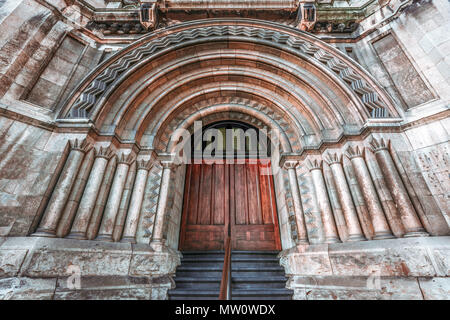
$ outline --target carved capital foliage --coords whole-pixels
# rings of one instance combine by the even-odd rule
[[[134,161],[135,159],[133,154],[132,153],[126,154],[122,152],[118,157],[118,164],[122,164],[131,165]]]
[[[321,170],[322,168],[323,161],[321,160],[316,159],[312,160],[308,160],[307,163],[308,168],[310,171],[315,170]]]
[[[370,147],[373,152],[378,152],[384,150],[389,150],[389,141],[386,141],[382,138],[378,139],[374,138],[373,137],[370,143],[369,142]]]
[[[103,158],[108,160],[112,158],[114,156],[114,152],[112,151],[110,147],[101,147],[101,146],[98,148],[94,148],[94,152],[95,158],[100,157],[98,158]]]
[[[360,157],[363,158],[364,156],[364,148],[359,148],[359,146],[357,146],[354,148],[350,146],[346,149],[345,154],[349,159],[351,159]]]
[[[144,160],[140,160],[136,162],[137,164],[137,170],[144,170],[149,171],[152,167],[153,166],[153,162],[150,160],[146,161]]]
[[[288,160],[283,163],[283,169],[287,170],[291,169],[295,169],[299,164],[299,162],[295,160]]]
[[[336,153],[328,153],[323,157],[325,162],[326,162],[330,165],[337,164],[341,164],[342,160],[342,156]]]
[[[70,143],[71,150],[76,150],[85,153],[90,150],[92,146],[90,145],[92,144],[88,143],[86,139],[75,139],[73,140],[69,140],[69,145]]]

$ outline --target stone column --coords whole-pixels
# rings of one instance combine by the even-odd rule
[[[32,236],[56,237],[56,230],[64,208],[69,197],[74,182],[77,176],[85,154],[89,149],[90,146],[86,140],[80,140],[76,139],[73,141],[69,141],[71,150],[55,187],[37,231]]]
[[[161,182],[160,193],[158,201],[158,206],[155,219],[151,243],[152,247],[156,250],[160,250],[164,244],[163,233],[164,222],[167,204],[168,198],[168,194],[170,185],[170,181],[172,170],[174,170],[176,166],[173,162],[167,161],[160,161],[163,168]]]
[[[293,161],[289,160],[284,162],[283,167],[288,172],[289,182],[292,194],[294,208],[295,212],[297,228],[298,232],[298,244],[309,244],[307,232],[304,215],[298,183],[296,171],[295,169],[298,165],[298,161]]]
[[[95,148],[95,160],[89,176],[87,184],[80,202],[76,216],[69,235],[66,237],[76,239],[87,239],[86,234],[93,210],[95,206],[99,191],[101,187],[108,162],[113,155],[112,151],[109,147],[107,148],[100,147],[99,149]]]
[[[324,229],[325,237],[325,243],[334,243],[341,242],[338,235],[337,229],[330,202],[328,196],[327,190],[322,172],[322,161],[315,160],[313,161],[309,161],[309,169],[311,173],[312,178],[317,200],[322,219]]]
[[[383,139],[378,140],[373,138],[370,143],[372,151],[373,151],[379,164],[387,183],[388,189],[394,198],[398,210],[400,214],[401,220],[406,232],[404,237],[421,236],[428,236],[428,234],[423,227],[417,215],[416,215],[414,207],[409,197],[406,189],[399,175],[388,148],[388,146]]]
[[[358,217],[345,176],[341,162],[340,157],[335,154],[328,154],[325,156],[325,160],[330,166],[338,193],[339,199],[341,203],[348,230],[348,237],[347,241],[362,241],[366,240],[363,235],[361,227],[359,222]]]
[[[144,194],[149,171],[152,166],[152,161],[147,161],[142,160],[137,162],[137,173],[129,208],[124,230],[123,237],[121,242],[127,242],[136,243],[136,235]]]
[[[393,236],[383,211],[381,203],[379,199],[367,166],[363,157],[364,149],[359,149],[359,147],[353,148],[349,147],[346,151],[346,156],[350,159],[355,172],[358,183],[362,191],[363,196],[368,208],[371,218],[375,234],[374,239],[382,239],[393,238]]]
[[[122,193],[124,188],[128,173],[129,168],[134,159],[133,155],[131,153],[126,156],[123,152],[118,159],[118,163],[115,174],[112,184],[108,200],[104,211],[103,216],[98,235],[96,240],[103,241],[113,241],[112,235],[114,230],[116,220],[120,204],[122,197]]]
[[[83,160],[81,165],[76,179],[71,190],[71,193],[66,204],[57,227],[56,233],[56,237],[61,238],[65,237],[69,233],[71,225],[75,217],[79,204],[81,198],[87,182],[94,160],[94,150],[91,149],[90,151],[86,153]]]

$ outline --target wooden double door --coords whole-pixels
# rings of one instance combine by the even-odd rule
[[[247,159],[245,163],[235,164],[214,163],[190,164],[187,167],[181,230],[180,239],[180,250],[224,250],[224,241],[230,229],[232,250],[281,250],[273,181],[272,175],[265,174],[271,170],[269,160],[251,161]]]

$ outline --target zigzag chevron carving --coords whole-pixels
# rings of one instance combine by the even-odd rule
[[[318,47],[306,39],[300,39],[292,35],[282,33],[277,31],[265,29],[261,27],[235,26],[211,26],[181,31],[161,38],[157,38],[129,52],[110,65],[97,76],[80,95],[72,107],[67,117],[72,118],[88,117],[99,97],[103,96],[114,80],[119,78],[124,71],[128,70],[136,63],[162,50],[191,40],[208,39],[215,40],[219,37],[228,37],[233,36],[247,38],[251,41],[257,39],[274,44],[282,45],[300,53],[308,55],[345,81],[349,88],[359,96],[361,101],[369,110],[386,107],[383,102],[379,99],[375,89],[367,84],[353,67],[337,57],[333,52]]]

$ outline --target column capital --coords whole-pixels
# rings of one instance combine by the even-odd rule
[[[358,146],[357,145],[354,149],[352,146],[350,146],[346,149],[345,154],[349,159],[360,158],[358,157],[363,158],[364,156],[364,148],[365,147],[361,148]]]
[[[321,170],[322,168],[323,161],[318,159],[313,159],[315,160],[308,160],[307,162],[307,166],[309,170],[310,171],[317,170]]]
[[[295,169],[299,164],[299,161],[295,160],[287,160],[282,163],[282,165],[283,169],[287,170],[291,169]]]
[[[137,170],[144,170],[149,171],[153,166],[153,161],[149,160],[145,161],[147,160],[140,159],[142,160],[136,161],[137,166]]]
[[[94,148],[94,154],[95,158],[103,158],[107,160],[111,159],[114,155],[114,153],[110,147],[103,147],[101,146],[97,148]]]
[[[328,152],[327,154],[323,156],[324,160],[324,161],[328,163],[328,165],[339,164],[341,164],[342,160],[342,156],[337,154],[338,153],[330,153]]]
[[[369,142],[370,148],[374,153],[384,150],[388,150],[389,148],[389,140],[386,141],[382,138],[378,139],[374,138],[371,138],[373,139]]]
[[[172,161],[162,160],[161,159],[160,163],[163,168],[166,169],[172,170],[178,167],[179,165]]]
[[[121,152],[117,157],[118,163],[117,161],[118,166],[120,164],[125,164],[129,166],[135,161],[135,159],[132,153],[126,154],[123,152]]]
[[[75,139],[73,140],[69,140],[69,145],[70,143],[71,150],[76,150],[84,153],[88,152],[91,148],[92,147],[90,143],[87,142],[87,139]]]

